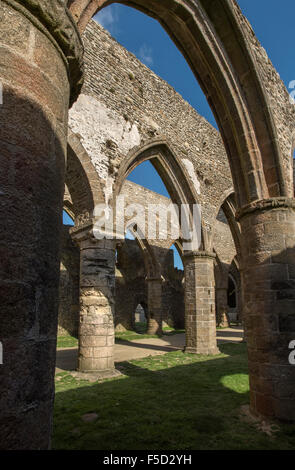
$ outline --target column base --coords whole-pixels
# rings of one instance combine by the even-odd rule
[[[148,323],[147,334],[150,335],[155,335],[162,336],[163,334],[162,328],[159,325],[157,321],[153,319],[149,319]]]
[[[113,369],[96,371],[75,371],[71,372],[71,375],[76,378],[84,380],[87,380],[91,382],[95,382],[99,380],[102,380],[122,376],[121,372],[114,368]]]
[[[210,356],[213,355],[217,355],[221,354],[220,349],[219,351],[218,347],[214,347],[209,349],[205,349],[189,347],[185,347],[183,351],[184,353],[202,355],[206,355]]]
[[[91,373],[89,372],[99,373],[105,371],[109,371],[114,369],[115,368],[114,363],[114,359],[113,354],[112,356],[104,357],[81,357],[81,355],[78,359],[78,364],[77,371],[80,372],[84,372]]]

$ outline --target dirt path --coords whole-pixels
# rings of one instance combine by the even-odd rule
[[[185,342],[185,333],[172,336],[165,336],[161,338],[139,339],[131,341],[121,341],[115,344],[115,361],[116,363],[145,357],[153,355],[157,355],[164,354],[169,351],[183,349]],[[76,368],[78,352],[77,348],[61,348],[57,350],[56,367],[56,373],[57,373],[67,370],[75,370]],[[229,329],[218,330],[217,333],[218,343],[231,342],[238,342],[242,340],[243,332],[241,328],[227,328]]]

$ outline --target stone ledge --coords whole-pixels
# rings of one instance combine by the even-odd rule
[[[47,33],[47,36],[51,36],[57,44],[63,53],[67,63],[69,78],[71,87],[70,106],[75,102],[79,95],[83,84],[84,69],[83,62],[83,54],[84,50],[82,41],[79,32],[72,16],[66,7],[63,0],[31,0],[1,0],[26,16],[40,29],[40,23],[46,29],[41,32]]]

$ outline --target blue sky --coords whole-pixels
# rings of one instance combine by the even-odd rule
[[[202,115],[214,126],[217,127],[214,118],[205,98],[195,78],[183,57],[164,30],[157,21],[131,8],[118,4],[113,4],[99,12],[95,19],[103,25],[119,43],[134,54],[158,75],[164,79],[171,85]],[[290,81],[295,79],[293,43],[294,39],[295,0],[289,0],[243,0],[238,0],[239,5],[251,24],[256,34],[281,77],[287,88]],[[135,169],[128,179],[164,195],[168,195],[166,189],[158,175],[150,163],[146,162]]]

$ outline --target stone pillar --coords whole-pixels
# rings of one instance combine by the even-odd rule
[[[61,2],[0,0],[0,136],[1,146],[0,169],[0,257],[1,261],[0,278],[0,338],[3,348],[3,361],[0,365],[0,449],[47,449],[50,444],[54,390],[54,379],[58,306],[59,260],[67,135],[67,118],[70,95],[81,76],[78,54],[82,55],[82,45],[73,23]],[[71,95],[71,102],[76,96],[77,90]]]
[[[185,319],[186,341],[185,352],[192,353],[210,355],[219,353],[216,340],[216,325],[215,302],[214,260],[215,256],[213,253],[201,252],[190,252],[184,254],[185,286]]]
[[[147,278],[148,294],[148,321],[147,334],[154,335],[162,335],[162,278]]]
[[[289,363],[290,343],[295,337],[295,201],[282,198],[260,201],[247,207],[238,214],[242,230],[243,263],[242,280],[244,307],[243,312],[245,325],[248,351],[250,382],[250,408],[254,414],[286,420],[295,420],[295,367]]]
[[[243,337],[242,342],[246,342],[246,331],[244,318],[245,318],[244,314],[245,302],[245,289],[244,282],[243,269],[244,268],[240,267],[240,274],[241,278],[240,287],[240,296],[239,303],[240,301],[239,310],[239,320],[241,323],[241,324],[243,331]]]
[[[224,287],[217,287],[216,290],[216,297],[217,319],[217,325],[220,327],[229,327],[230,325],[228,317],[228,289]]]
[[[237,305],[237,318],[239,323],[242,323],[242,307],[243,309],[242,296],[241,287],[241,283],[240,281],[237,285],[236,295]]]
[[[79,230],[72,229],[73,237],[80,247],[80,304],[79,327],[79,340],[78,371],[83,372],[97,372],[108,375],[114,368],[114,320],[115,298],[115,240],[99,240],[94,237],[91,230]]]

